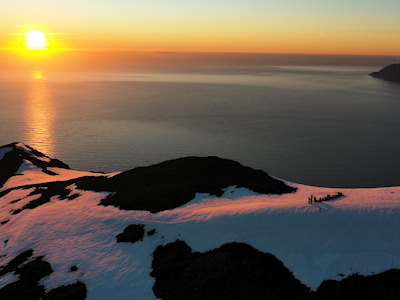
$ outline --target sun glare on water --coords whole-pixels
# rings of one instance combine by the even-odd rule
[[[25,47],[29,50],[46,50],[48,46],[48,41],[46,37],[47,34],[37,30],[32,29],[24,33],[25,37]]]

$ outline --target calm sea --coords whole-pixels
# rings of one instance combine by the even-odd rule
[[[313,185],[335,187],[370,187],[400,185],[400,85],[372,78],[368,74],[388,64],[399,62],[400,57],[330,56],[253,54],[192,54],[160,53],[146,54],[116,53],[111,61],[110,54],[86,54],[86,60],[70,60],[70,68],[51,68],[47,65],[37,65],[25,71],[9,68],[0,72],[0,145],[21,141],[65,162],[75,169],[111,172],[123,170],[190,155],[203,156],[213,155],[232,159],[290,181]]]

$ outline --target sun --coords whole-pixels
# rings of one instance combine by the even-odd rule
[[[46,36],[47,34],[37,30],[32,29],[23,34],[24,36],[25,34],[25,47],[29,50],[46,50],[49,44],[47,39]]]

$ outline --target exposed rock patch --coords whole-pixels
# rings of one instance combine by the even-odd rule
[[[129,243],[134,243],[143,239],[145,233],[144,226],[145,225],[139,224],[141,225],[133,224],[128,226],[127,226],[122,233],[118,234],[116,237],[118,243],[124,242]]]
[[[71,266],[70,268],[70,272],[76,272],[78,269],[78,267],[76,266]]]
[[[0,289],[0,299],[15,300],[37,300],[41,299],[41,296],[44,295],[45,290],[43,285],[29,281],[22,281],[20,280],[15,282],[11,283]]]
[[[8,284],[0,289],[0,299],[15,300],[73,300],[82,300],[86,298],[87,294],[86,286],[82,282],[58,287],[47,293],[46,294],[44,286],[40,284],[40,280],[53,272],[51,264],[44,260],[44,256],[33,257],[33,250],[26,250],[18,255],[0,268],[0,277],[8,273],[13,273],[19,277],[19,280]]]
[[[372,77],[379,78],[386,80],[400,83],[400,64],[393,64],[388,66],[387,66],[379,71],[378,72],[374,72],[370,74]]]
[[[15,273],[20,275],[20,280],[23,281],[32,281],[37,282],[42,278],[52,273],[53,271],[50,264],[47,262],[43,260],[44,256],[39,256],[28,262],[21,267],[16,270]]]
[[[50,264],[43,260],[43,256],[36,257],[33,260],[27,261],[33,254],[33,250],[27,250],[14,258],[6,265],[0,268],[0,276],[1,276],[12,271],[15,275],[19,275],[19,280],[8,284],[0,289],[0,299],[6,299],[13,300],[11,299],[26,300],[39,300],[45,293],[45,287],[38,282],[43,278],[47,276],[53,272]]]
[[[213,250],[204,253],[192,252],[191,248],[183,241],[178,241],[166,245],[157,247],[153,254],[152,271],[150,275],[157,279],[153,289],[156,296],[164,300],[181,299],[276,299],[290,299],[297,300],[301,299],[322,300],[351,299],[400,299],[400,270],[396,269],[389,270],[382,273],[368,276],[354,274],[339,281],[333,280],[324,280],[316,291],[312,291],[298,280],[292,274],[276,257],[271,254],[261,252],[244,243],[230,243]]]
[[[17,214],[26,209],[33,209],[46,203],[50,202],[51,198],[55,196],[60,200],[66,200],[64,199],[72,200],[78,197],[80,194],[74,194],[69,196],[71,190],[67,188],[72,183],[69,181],[55,181],[57,182],[52,182],[41,184],[24,186],[23,189],[28,189],[34,187],[36,189],[27,196],[40,195],[38,198],[29,202],[22,207],[13,211],[12,213],[13,215]],[[10,191],[8,189],[5,193]],[[0,197],[3,195],[0,193]]]
[[[319,287],[316,292],[312,293],[311,299],[319,300],[354,299],[400,299],[400,270],[392,269],[376,275],[364,276],[357,274],[352,275],[340,281],[330,280],[324,281]]]
[[[81,282],[76,282],[78,283],[58,287],[45,294],[42,299],[43,300],[82,300],[86,299],[87,295],[87,290],[85,284]]]
[[[33,254],[33,250],[26,250],[18,255],[5,265],[0,267],[0,276],[2,276],[10,272],[12,272],[16,271],[19,267],[21,265],[29,259]]]
[[[154,236],[152,235],[156,234],[156,229],[151,229],[153,230],[149,230],[147,233],[148,236]]]
[[[261,252],[246,244],[240,243],[225,244],[219,248],[204,253],[192,252],[191,248],[183,241],[177,241],[165,246],[158,246],[153,255],[152,270],[151,275],[157,279],[153,289],[156,296],[165,300],[196,299],[305,299],[308,295],[309,289],[293,276],[291,272],[273,255]]]

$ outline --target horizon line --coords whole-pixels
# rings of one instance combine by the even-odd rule
[[[148,53],[171,54],[191,54],[189,53],[198,54],[262,54],[285,55],[309,55],[332,56],[379,56],[396,57],[400,57],[400,53],[344,53],[320,52],[322,53],[314,52],[275,52],[253,51],[237,51],[213,50],[207,51],[185,50],[166,50],[144,49],[109,48],[64,48],[52,49],[36,50],[32,50],[17,48],[0,48],[0,51],[15,51],[19,52],[24,51],[32,52],[30,51],[41,52],[80,52],[78,51],[87,52],[93,51],[96,52],[125,52]]]

